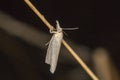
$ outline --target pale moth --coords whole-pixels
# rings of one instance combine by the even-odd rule
[[[52,30],[50,30],[50,33],[54,33],[49,43],[46,56],[45,63],[46,63],[50,65],[50,72],[53,73],[55,72],[57,64],[59,53],[61,45],[62,40],[63,38],[63,34],[62,30],[63,28],[61,28],[58,21],[56,19],[56,31]],[[64,30],[68,30],[79,29],[77,28],[65,28],[67,29],[64,28]]]

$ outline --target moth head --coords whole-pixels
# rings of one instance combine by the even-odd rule
[[[62,30],[62,28],[61,28],[58,20],[56,20],[56,30],[61,32]]]

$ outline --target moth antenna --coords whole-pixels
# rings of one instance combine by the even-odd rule
[[[64,34],[68,37],[69,37],[67,33],[63,31]]]
[[[64,30],[73,30],[80,29],[78,27],[76,28],[61,28]]]

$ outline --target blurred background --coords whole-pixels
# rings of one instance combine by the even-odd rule
[[[45,64],[44,61],[46,54],[47,46],[44,45],[49,41],[53,34],[49,34],[49,30],[30,8],[26,4],[23,0],[0,0],[0,79],[3,80],[49,80],[47,79],[54,80],[92,80],[89,76],[83,69],[75,60],[72,56],[66,49],[63,45],[62,45],[59,59],[57,69],[54,75],[49,72],[49,65]],[[65,39],[78,54],[101,80],[120,80],[119,76],[120,70],[120,65],[119,61],[120,61],[119,55],[120,35],[119,37],[120,31],[120,22],[119,24],[120,18],[119,6],[118,2],[104,0],[106,1],[84,0],[30,0],[37,8],[53,26],[56,26],[55,20],[59,20],[61,27],[66,28],[70,28],[79,27],[79,30],[69,31],[65,31],[68,36],[64,36]]]

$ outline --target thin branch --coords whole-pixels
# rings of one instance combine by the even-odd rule
[[[78,53],[74,53],[76,52],[67,44],[65,40],[62,40],[62,42],[64,45],[73,56],[77,61],[83,68],[90,76],[93,80],[99,80],[95,74],[91,71],[83,61],[77,54]],[[26,3],[36,14],[44,23],[49,29],[53,29],[54,28],[44,17],[40,12],[41,11],[38,11],[32,3],[28,0],[24,0]]]

